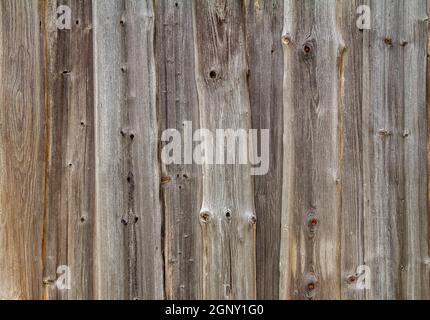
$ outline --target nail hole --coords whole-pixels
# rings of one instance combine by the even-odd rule
[[[225,215],[227,219],[231,219],[231,211],[229,210],[227,210],[225,214]]]
[[[85,217],[81,217],[80,220],[81,222],[85,222],[86,220],[86,218]]]
[[[315,283],[312,282],[307,285],[308,290],[312,291],[313,290],[314,290],[316,286],[315,287]]]
[[[209,74],[209,75],[211,79],[215,79],[217,75],[216,72],[217,71],[211,70]]]
[[[134,134],[130,134],[130,139],[133,140],[134,140],[135,136]]]
[[[305,45],[303,49],[305,53],[305,54],[309,54],[311,51],[311,47],[307,45]]]
[[[392,45],[392,39],[390,38],[385,38],[384,40],[385,44],[390,45]]]

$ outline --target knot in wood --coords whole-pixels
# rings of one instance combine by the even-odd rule
[[[357,279],[356,275],[351,275],[347,277],[347,283],[350,284],[355,284],[357,280]]]
[[[209,223],[211,219],[211,215],[210,212],[206,211],[204,211],[200,213],[200,219],[202,223]]]

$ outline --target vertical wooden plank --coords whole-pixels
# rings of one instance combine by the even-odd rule
[[[205,163],[203,167],[203,200],[201,212],[201,220],[203,236],[203,298],[212,299],[250,299],[256,297],[255,254],[255,216],[253,200],[253,191],[249,165],[212,165]],[[240,1],[224,1],[201,0],[193,1],[194,11],[194,36],[196,52],[196,72],[199,103],[201,128],[207,129],[214,133],[216,129],[250,129],[250,110],[249,95],[246,78],[247,72],[244,25],[244,9]],[[210,146],[206,137],[203,148]]]
[[[45,105],[43,101],[43,86],[44,80],[42,64],[38,7],[39,1],[12,0],[0,2],[0,156],[0,273],[2,277],[0,284],[0,299],[42,299],[42,258],[41,245],[43,229],[43,208],[45,177],[44,159],[45,143]]]
[[[343,43],[337,31],[336,18],[336,1],[295,1],[285,0],[284,5],[284,28],[282,40],[284,47],[284,173],[282,223],[280,297],[291,299],[340,299],[340,229],[339,152],[338,144],[339,64],[343,50]]]
[[[45,223],[44,256],[44,298],[49,299],[93,299],[93,284],[94,198],[94,116],[93,93],[92,26],[91,1],[68,0],[70,1],[44,1],[44,12],[43,23],[47,54],[46,68],[49,80],[46,90],[49,113],[49,147],[48,209]],[[72,19],[72,30],[61,30],[57,28],[57,7],[61,5],[66,5],[71,9]],[[70,272],[71,286],[70,290],[59,289],[55,283],[58,266],[67,266]]]
[[[372,30],[364,36],[364,94],[363,119],[366,147],[364,151],[365,167],[365,262],[370,268],[372,275],[371,288],[367,293],[368,299],[424,299],[429,297],[429,275],[425,262],[428,255],[427,231],[426,168],[426,136],[425,81],[427,33],[426,1],[420,0],[406,1],[370,1],[373,20]]]
[[[427,178],[427,226],[428,224],[427,233],[427,240],[428,250],[426,262],[426,266],[430,269],[430,209],[429,211],[430,205],[430,178],[429,180],[430,174],[430,125],[429,127],[430,119],[430,24],[427,20],[427,53],[426,86],[426,105],[427,119],[426,117],[427,123],[427,170],[426,174]],[[427,0],[427,16],[430,17],[430,0]]]
[[[96,267],[97,298],[140,299],[159,299],[163,297],[163,269],[161,233],[161,212],[159,195],[160,179],[158,157],[158,128],[156,114],[156,85],[153,38],[154,30],[153,1],[121,0],[93,1],[94,46],[95,54],[96,156]]]
[[[254,177],[254,192],[256,213],[258,222],[257,227],[256,257],[257,295],[258,299],[279,299],[279,271],[281,220],[282,194],[282,164],[283,150],[282,146],[283,124],[283,52],[280,37],[282,33],[283,21],[283,0],[271,0],[269,1],[247,1],[246,20],[247,54],[249,65],[249,74],[248,78],[252,121],[252,129],[270,129],[270,147],[269,172],[265,175]]]
[[[186,164],[182,155],[180,164],[162,165],[163,173],[162,184],[165,224],[165,282],[166,298],[171,299],[198,299],[202,297],[201,287],[202,277],[201,244],[201,230],[199,222],[199,215],[201,204],[201,166],[194,164]],[[165,0],[167,1],[156,1],[156,15],[157,45],[156,58],[158,63],[160,118],[160,131],[171,129],[176,129],[184,136],[186,130],[199,130],[200,124],[195,77],[192,8],[192,1],[187,1]],[[187,123],[192,121],[192,127]]]
[[[341,295],[342,299],[363,299],[365,295],[365,290],[356,284],[361,280],[357,274],[357,267],[364,265],[364,201],[363,192],[364,188],[363,165],[363,132],[362,115],[363,75],[363,34],[367,30],[360,30],[357,26],[357,10],[364,0],[337,1],[337,16],[338,24],[345,46],[343,54],[338,61],[339,82],[339,130],[340,166],[340,179],[339,186],[341,190],[341,236],[340,240],[341,256],[341,268],[340,273],[342,290]]]

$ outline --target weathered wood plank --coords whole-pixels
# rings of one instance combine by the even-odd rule
[[[71,10],[73,21],[71,30],[57,28],[57,1],[44,1],[45,6],[42,21],[45,28],[44,37],[46,44],[46,64],[48,79],[46,90],[49,115],[49,127],[48,172],[49,176],[48,183],[47,215],[45,220],[44,259],[44,299],[93,299],[93,276],[94,206],[95,202],[94,189],[94,128],[92,34],[92,1],[61,1],[61,5],[67,5]],[[70,271],[71,286],[69,290],[59,289],[55,282],[58,266],[67,266]]]
[[[341,268],[341,299],[363,299],[366,291],[356,284],[361,280],[356,273],[358,267],[364,265],[364,201],[363,192],[364,188],[363,153],[362,97],[363,93],[363,34],[367,30],[360,30],[357,26],[357,9],[363,4],[363,0],[350,0],[337,2],[337,14],[338,24],[345,47],[343,54],[338,61],[339,83],[339,118],[338,147],[340,151],[340,179],[339,186],[341,190],[341,236],[340,240]]]
[[[0,168],[0,299],[42,299],[42,247],[45,183],[45,108],[43,88],[44,80],[42,65],[43,46],[40,42],[38,5],[39,1],[8,0],[0,2]]]
[[[165,223],[164,227],[165,247],[165,282],[166,298],[171,299],[198,299],[202,297],[201,228],[199,222],[199,215],[201,204],[201,166],[194,164],[186,164],[182,155],[182,164],[162,164],[163,175],[162,184]],[[158,68],[159,86],[158,90],[160,109],[159,116],[160,130],[175,129],[185,135],[185,130],[197,130],[200,126],[200,122],[195,79],[192,4],[190,0],[184,1],[167,0],[165,1],[156,1],[156,31],[157,47],[156,56]],[[192,122],[192,128],[187,125],[186,121]],[[181,150],[190,154],[192,150]]]
[[[205,163],[203,167],[203,201],[201,211],[201,221],[203,233],[203,298],[216,299],[250,299],[256,297],[255,254],[255,217],[252,182],[249,165],[212,165]],[[225,1],[200,0],[193,1],[194,15],[194,35],[196,54],[196,73],[201,127],[215,133],[215,129],[250,129],[250,108],[249,95],[246,78],[247,70],[244,25],[244,8],[240,1]],[[210,143],[206,137],[202,148],[208,148]]]
[[[336,18],[336,1],[295,1],[285,0],[284,5],[284,28],[282,41],[284,45],[284,159],[281,258],[280,298],[292,299],[317,298],[340,299],[340,218],[339,163],[338,132],[339,82],[339,63],[343,50],[343,44],[337,31]]]
[[[269,172],[265,175],[258,175],[254,177],[254,193],[256,212],[258,221],[257,228],[256,258],[257,298],[262,299],[279,299],[279,271],[281,220],[282,194],[282,164],[283,150],[282,146],[283,132],[283,52],[280,37],[283,25],[283,0],[271,0],[269,1],[246,1],[246,20],[247,58],[249,62],[249,74],[248,79],[250,98],[252,125],[252,129],[270,129],[270,145]]]
[[[363,153],[364,161],[365,187],[364,191],[365,203],[364,231],[365,235],[365,262],[370,268],[372,274],[371,289],[365,294],[368,299],[423,299],[429,297],[429,274],[425,261],[428,254],[427,231],[426,166],[426,120],[425,98],[427,29],[426,2],[422,0],[404,1],[386,1],[370,1],[372,12],[372,29],[364,37],[363,120],[365,149]]]
[[[104,0],[93,2],[95,75],[96,135],[96,271],[96,298],[143,299],[163,298],[163,268],[161,234],[161,211],[159,195],[160,179],[158,157],[158,128],[156,116],[156,84],[153,37],[154,33],[153,1],[126,1]]]

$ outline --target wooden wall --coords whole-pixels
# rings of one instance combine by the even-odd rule
[[[1,0],[0,5],[0,299],[430,299],[429,215],[427,107],[429,103],[428,23],[427,0]],[[267,175],[253,176],[248,165],[165,165],[161,160],[161,133],[167,129],[185,130],[187,121],[192,121],[194,129],[270,129],[270,166]],[[72,12],[71,30],[57,28],[57,7],[67,4]],[[371,10],[371,29],[360,30],[356,24],[358,6],[367,4]],[[57,287],[58,266],[69,266],[72,284],[68,291]],[[369,267],[368,289],[357,287],[359,266]]]

